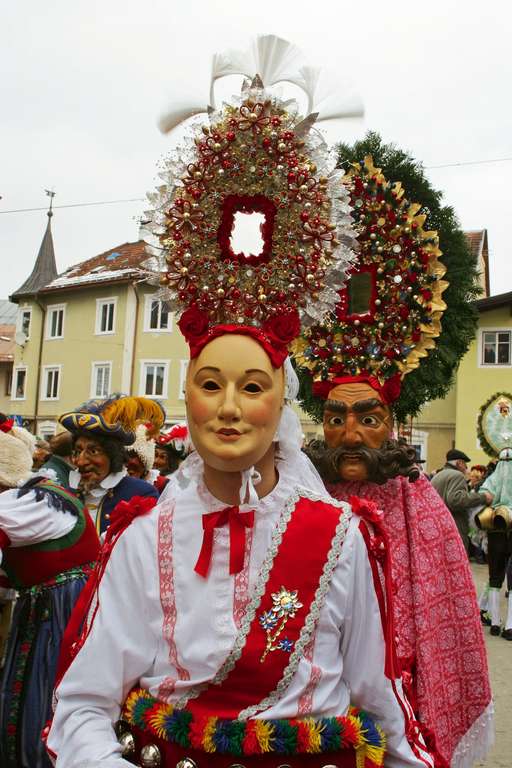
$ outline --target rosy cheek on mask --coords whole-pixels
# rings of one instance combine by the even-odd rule
[[[189,408],[189,412],[195,422],[200,423],[212,417],[212,415],[216,413],[217,407],[213,402],[207,400],[205,395],[193,386],[188,389],[187,403]]]

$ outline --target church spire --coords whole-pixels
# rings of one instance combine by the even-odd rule
[[[52,190],[45,190],[46,194],[50,197],[50,204],[47,212],[48,222],[34,267],[31,274],[19,289],[14,292],[10,298],[14,301],[36,294],[39,290],[57,277],[57,272],[51,227],[51,219],[53,215],[53,199],[56,193]]]

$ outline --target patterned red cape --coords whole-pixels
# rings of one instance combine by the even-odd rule
[[[413,677],[408,693],[421,721],[432,734],[438,751],[452,768],[472,765],[474,760],[483,758],[492,740],[492,704],[486,653],[473,580],[466,554],[451,514],[426,477],[422,476],[414,484],[403,478],[396,478],[383,485],[367,482],[346,482],[326,485],[330,493],[335,499],[348,500],[353,495],[373,500],[384,513],[384,527],[389,537],[392,563],[394,623],[398,633],[398,654],[403,666]]]

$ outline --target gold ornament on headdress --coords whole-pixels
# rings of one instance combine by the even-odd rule
[[[292,351],[299,366],[310,371],[315,381],[327,380],[336,376],[367,374],[375,376],[382,382],[394,376],[402,378],[417,367],[435,345],[435,340],[441,333],[441,319],[446,305],[441,297],[448,284],[443,278],[446,269],[440,260],[441,254],[437,232],[425,229],[427,217],[420,204],[409,201],[400,182],[389,183],[380,169],[375,167],[371,156],[366,156],[363,166],[355,163],[344,179],[350,196],[359,248],[357,263],[352,269],[347,288],[341,291],[335,313],[321,326],[312,326],[293,344]]]

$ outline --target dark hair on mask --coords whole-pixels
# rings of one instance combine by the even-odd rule
[[[121,471],[124,465],[124,447],[119,440],[99,434],[92,435],[89,431],[82,430],[74,433],[72,437],[73,441],[73,449],[78,439],[83,438],[97,442],[109,459],[110,463],[110,473],[115,473]]]
[[[391,439],[384,442],[380,449],[375,449],[362,446],[357,448],[357,452],[361,454],[368,470],[368,481],[383,485],[389,480],[398,476],[407,477],[411,483],[418,479],[421,473],[417,465],[416,450],[400,437],[398,440]],[[339,465],[340,457],[346,449],[342,448],[329,448],[323,440],[312,440],[304,447],[304,451],[315,466],[324,481],[330,483],[342,482],[339,473]],[[352,448],[350,452],[355,452]]]

